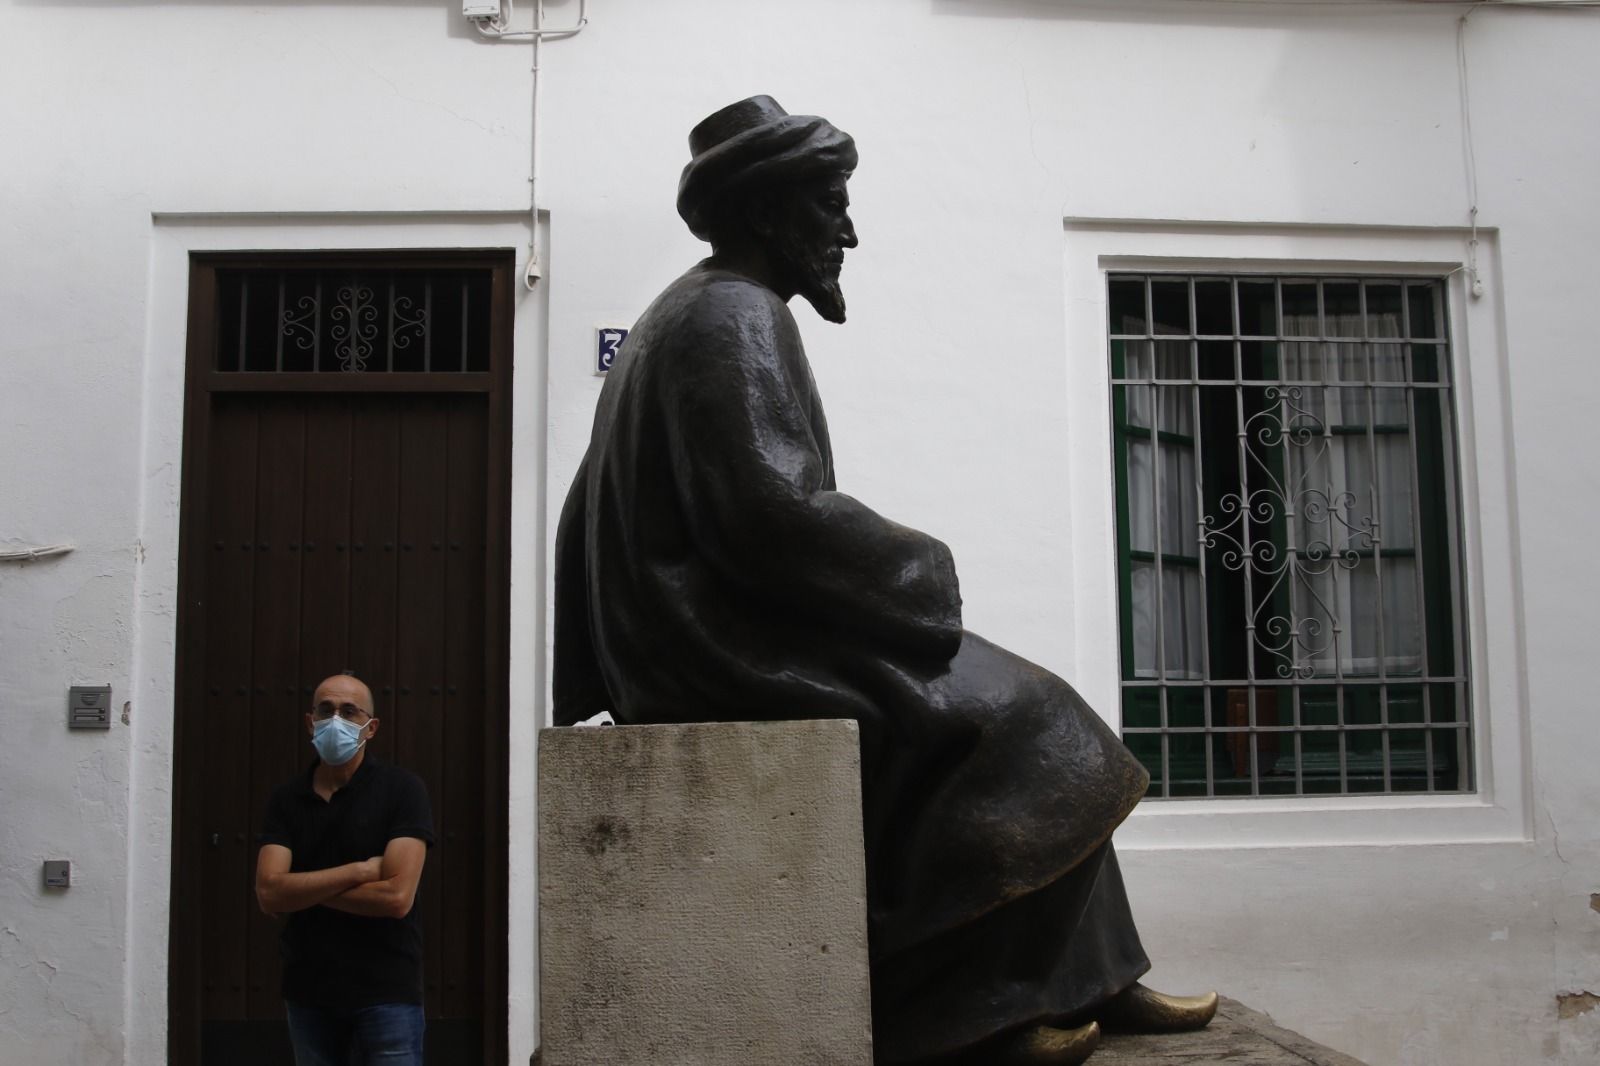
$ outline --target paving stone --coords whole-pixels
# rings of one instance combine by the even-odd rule
[[[1089,1061],[1088,1066],[1197,1066],[1219,1062],[1231,1066],[1366,1066],[1357,1059],[1317,1044],[1298,1034],[1277,1026],[1270,1017],[1223,997],[1216,1020],[1203,1032],[1162,1036],[1109,1034]]]

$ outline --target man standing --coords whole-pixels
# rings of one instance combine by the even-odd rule
[[[350,1066],[380,1062],[388,1066],[421,1066],[423,1043],[421,920],[413,906],[428,847],[434,842],[429,799],[420,778],[406,769],[381,763],[365,749],[379,727],[369,687],[351,674],[331,676],[317,686],[305,723],[318,758],[308,772],[275,788],[264,819],[256,876],[256,894],[263,912],[287,918],[282,931],[282,989],[297,1066]]]
[[[713,254],[672,283],[638,320],[603,386],[588,451],[563,510],[557,535],[554,706],[558,726],[608,711],[623,724],[794,717],[855,719],[860,725],[875,1053],[878,1063],[969,1062],[995,1066],[1065,1066],[1088,1057],[1103,1025],[1165,1031],[1203,1027],[1215,1012],[1216,996],[1180,998],[1156,994],[1137,982],[1147,968],[1109,838],[1149,784],[1143,767],[1065,681],[964,629],[952,553],[937,539],[889,520],[837,489],[826,420],[788,301],[799,294],[830,322],[846,318],[839,276],[845,252],[858,244],[845,187],[858,159],[853,139],[820,117],[789,115],[769,97],[754,97],[716,112],[692,130],[677,210]]]

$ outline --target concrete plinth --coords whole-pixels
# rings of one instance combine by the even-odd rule
[[[539,800],[540,1012],[543,1066],[871,1066],[870,1010],[857,727],[846,721],[785,722],[542,730],[540,737]]]

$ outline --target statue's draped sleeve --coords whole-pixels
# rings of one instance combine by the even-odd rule
[[[960,599],[951,552],[940,540],[884,518],[854,498],[834,490],[824,422],[793,319],[777,299],[705,302],[702,314],[691,315],[671,373],[662,382],[671,469],[694,550],[728,581],[756,596],[831,625],[941,661],[953,656],[961,641]]]
[[[558,522],[554,582],[554,623],[556,636],[553,659],[553,724],[571,725],[612,709],[596,654],[590,620],[586,536],[586,504],[589,464],[586,454],[571,485]]]

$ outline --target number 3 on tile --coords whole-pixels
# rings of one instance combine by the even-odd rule
[[[628,334],[628,329],[616,327],[599,327],[596,332],[597,338],[595,373],[602,375],[610,370],[619,351]]]

